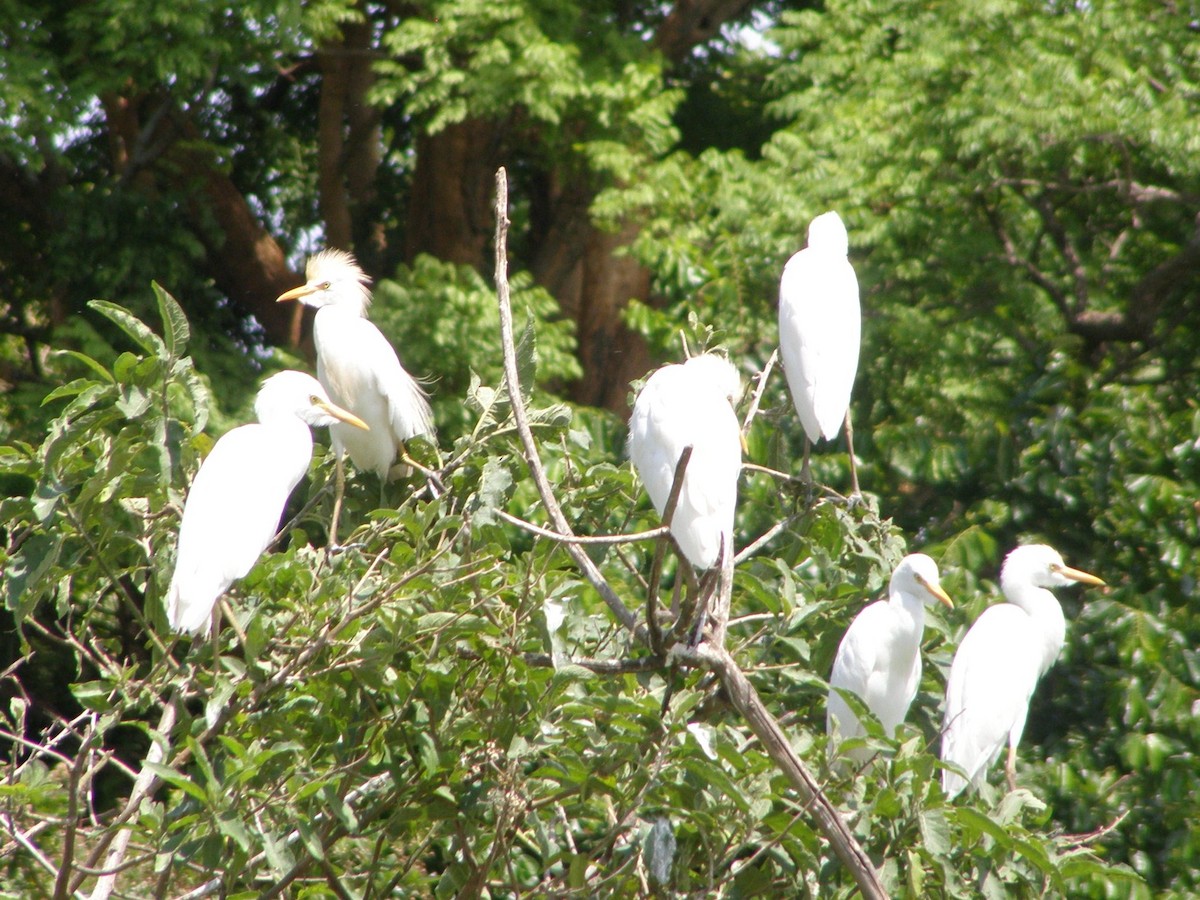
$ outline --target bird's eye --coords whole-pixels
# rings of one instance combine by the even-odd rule
[[[310,405],[316,406],[320,403],[320,398],[316,395],[310,395],[309,400]]]
[[[318,285],[318,290],[328,290],[331,286],[331,281],[325,281]]]

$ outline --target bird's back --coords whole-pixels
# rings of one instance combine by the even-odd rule
[[[867,606],[855,619],[842,639],[831,675],[827,722],[828,730],[836,717],[842,738],[863,734],[861,725],[834,688],[850,690],[860,697],[890,735],[903,720],[919,685],[921,666],[919,649],[923,617],[918,622],[883,599]]]
[[[1036,631],[1027,613],[1012,604],[1003,603],[987,608],[964,637],[955,654],[947,684],[945,719],[942,748],[942,760],[955,763],[965,770],[970,780],[981,781],[1015,730],[1017,739],[1024,725],[1029,703],[1039,678],[1041,657]],[[943,784],[948,794],[955,795],[968,783],[955,774],[943,771]]]
[[[202,465],[188,493],[179,533],[175,567],[167,598],[168,621],[174,630],[196,633],[203,629],[210,619],[214,604],[234,580],[244,577],[273,538],[288,497],[307,470],[311,455],[312,441],[308,427],[297,419],[268,425],[252,424],[237,427],[220,438]]]
[[[404,369],[391,345],[374,324],[352,311],[332,306],[319,309],[314,324],[314,338],[318,353],[318,378],[333,402],[349,410],[368,424],[369,432],[339,422],[330,428],[335,450],[349,454],[356,467],[386,478],[396,457],[399,444],[418,435],[433,433],[432,413],[424,392],[419,385]]]
[[[786,265],[781,279],[779,315],[780,347],[787,381],[798,414],[810,440],[836,437],[848,408],[858,363],[861,337],[861,319],[857,278],[846,256],[809,247],[794,255]]]
[[[680,454],[689,443],[693,448],[672,524],[672,533],[685,556],[698,568],[709,568],[715,563],[722,540],[731,541],[741,455],[739,424],[727,398],[713,392],[697,391],[684,366],[666,366],[652,375],[637,398],[630,423],[630,456],[660,516],[666,506]]]

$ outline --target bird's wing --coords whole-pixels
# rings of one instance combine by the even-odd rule
[[[630,457],[657,511],[661,515],[668,499],[676,465],[684,447],[690,442],[690,428],[687,420],[670,400],[670,387],[676,373],[665,369],[652,376],[636,399],[630,422]]]
[[[1023,725],[1038,677],[1038,661],[1031,651],[1035,649],[1028,614],[1011,604],[1003,603],[987,609],[970,629],[956,652],[948,679],[942,752],[942,759],[958,764],[972,781],[981,779],[1004,747],[1012,730]],[[945,771],[942,779],[948,793],[957,793],[967,782]]]
[[[385,421],[391,428],[396,440],[404,441],[418,434],[431,434],[433,430],[432,413],[424,392],[416,381],[404,369],[392,345],[373,322],[335,307],[325,307],[319,311],[314,330],[318,351],[318,377],[334,402],[363,417],[362,405],[373,396],[382,398],[387,407]]]
[[[809,439],[836,436],[844,418],[857,369],[861,338],[861,318],[857,280],[852,267],[844,257],[812,252],[806,249],[793,257],[786,266],[781,280],[779,319],[781,354],[790,391]]]
[[[208,623],[214,603],[233,581],[246,575],[273,537],[288,496],[307,470],[312,446],[308,427],[298,421],[269,427],[254,423],[234,429],[221,438],[202,465],[188,493],[179,534],[175,569],[168,595],[168,618],[174,630],[197,632]]]
[[[837,718],[839,730],[843,738],[861,735],[864,730],[849,706],[837,693],[838,689],[851,691],[875,712],[871,697],[879,692],[877,683],[881,675],[885,676],[879,651],[887,633],[889,621],[888,606],[885,601],[877,601],[864,608],[850,625],[840,643],[831,674],[828,706],[827,729],[832,728],[832,719]]]

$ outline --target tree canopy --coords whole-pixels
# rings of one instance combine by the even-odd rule
[[[5,608],[0,715],[6,758],[0,818],[3,893],[84,896],[846,896],[864,889],[837,828],[892,895],[1185,897],[1200,891],[1197,838],[1200,519],[1200,129],[1200,27],[1185,7],[1154,2],[930,4],[692,0],[664,4],[465,0],[236,5],[15,0],[0,31],[0,235],[0,550]],[[431,391],[440,436],[411,450],[442,484],[351,477],[340,553],[326,547],[333,463],[322,436],[308,478],[290,502],[281,540],[232,591],[219,636],[190,642],[172,637],[162,609],[186,487],[219,433],[245,420],[263,374],[312,364],[307,319],[276,296],[300,283],[304,256],[326,245],[353,251],[374,279],[372,317]],[[631,392],[657,363],[679,360],[688,348],[721,347],[744,375],[747,437],[723,647],[666,652],[646,617],[661,539],[571,545],[544,532],[636,535],[660,524],[624,453]],[[1111,587],[1058,592],[1068,616],[1067,648],[1035,694],[1012,792],[1001,783],[947,802],[939,784],[938,733],[945,676],[958,640],[997,594],[999,562],[1013,545],[1044,540]],[[852,405],[863,502],[797,482],[804,437],[773,356],[779,274],[812,217],[833,208],[846,220],[863,299],[863,351]],[[959,608],[930,616],[921,693],[896,740],[871,728],[872,763],[851,770],[830,761],[823,725],[826,680],[842,632],[907,551],[932,554]],[[816,482],[843,491],[849,478],[843,443],[814,450]],[[666,552],[660,604],[687,580]],[[496,171],[503,166],[507,221],[496,225]],[[515,338],[502,341],[501,316],[510,293]]]

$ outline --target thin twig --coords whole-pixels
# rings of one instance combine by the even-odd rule
[[[538,536],[559,542],[586,545],[607,545],[639,542],[664,536],[670,533],[667,524],[643,532],[613,535],[584,536],[572,534],[562,534],[531,523],[500,509],[493,510],[498,516],[511,524]]]
[[[694,449],[692,445],[687,445],[683,449],[677,462],[670,492],[662,516],[663,527],[667,531],[657,542],[653,559],[650,579],[647,589],[647,622],[652,648],[655,654],[661,654],[663,650],[661,629],[657,617],[657,607],[658,593],[669,532],[677,506],[687,468]]]
[[[741,430],[743,435],[748,433],[754,419],[757,415],[769,376],[778,358],[778,349],[774,349],[757,378],[757,384],[750,405],[744,418]]]
[[[143,764],[124,808],[110,827],[109,834],[114,829],[118,829],[104,860],[103,869],[105,873],[97,881],[90,896],[90,900],[107,900],[116,886],[116,880],[133,834],[133,829],[121,827],[140,810],[142,803],[156,787],[159,779],[150,767],[163,762],[169,754],[171,733],[174,727],[177,713],[178,688],[164,706]],[[94,865],[93,860],[88,861],[89,868]]]

